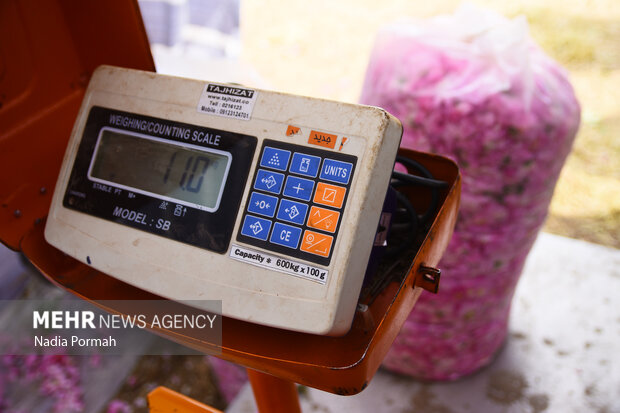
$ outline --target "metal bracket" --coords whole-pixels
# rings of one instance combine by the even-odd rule
[[[414,283],[414,287],[420,287],[427,291],[435,294],[438,292],[441,273],[441,270],[432,267],[420,266]]]

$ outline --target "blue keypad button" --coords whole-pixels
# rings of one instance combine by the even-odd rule
[[[299,228],[277,222],[276,222],[269,242],[276,244],[288,247],[294,249],[296,249],[298,245],[302,230]]]
[[[308,208],[309,205],[285,199],[283,199],[278,210],[277,219],[280,220],[289,222],[300,225],[303,225],[304,223]]]
[[[263,168],[264,167],[285,171],[287,170],[288,164],[291,154],[291,152],[286,150],[269,147],[265,147],[263,153],[260,164]]]
[[[273,217],[275,213],[278,200],[277,197],[261,194],[262,193],[252,192],[250,200],[248,206],[248,212],[252,212],[269,217]]]
[[[283,193],[284,195],[289,197],[306,201],[310,200],[314,186],[314,181],[309,180],[292,176],[288,176],[286,182]]]
[[[250,215],[246,215],[244,222],[242,227],[241,234],[254,238],[266,241],[268,237],[269,232],[272,222],[266,219],[260,218]]]
[[[317,156],[313,156],[301,153],[294,153],[292,159],[290,168],[290,172],[315,178],[317,176],[320,164],[321,158]]]
[[[325,159],[320,174],[320,178],[326,180],[343,184],[348,184],[351,175],[352,169],[352,164],[346,162],[338,161],[331,159]]]
[[[275,194],[279,194],[282,188],[284,180],[284,175],[279,173],[259,169],[254,186],[255,189],[273,193]]]

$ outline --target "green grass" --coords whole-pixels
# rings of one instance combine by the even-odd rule
[[[620,22],[616,18],[589,17],[568,12],[562,12],[561,7],[555,8],[547,8],[522,10],[527,16],[532,36],[545,50],[549,54],[569,69],[587,68],[605,71],[620,69]]]
[[[553,199],[545,229],[558,234],[620,248],[620,18],[612,13],[608,18],[563,13],[547,8],[526,11],[532,36],[546,52],[568,69],[582,107],[582,123],[572,152],[567,161]]]

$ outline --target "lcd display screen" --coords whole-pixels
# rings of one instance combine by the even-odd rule
[[[90,166],[88,176],[91,180],[188,206],[212,212],[218,209],[230,165],[231,153],[184,143],[173,143],[168,140],[111,128],[103,128],[99,137]]]

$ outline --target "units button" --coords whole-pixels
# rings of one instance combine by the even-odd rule
[[[289,248],[296,249],[299,243],[301,233],[301,229],[299,228],[277,222],[274,226],[274,228],[269,242],[276,244],[284,246]]]
[[[312,206],[308,220],[307,225],[310,227],[333,233],[335,232],[338,223],[340,212],[314,206]]]
[[[265,147],[263,153],[260,163],[261,166],[264,167],[285,171],[287,170],[288,164],[291,155],[291,151],[269,147]]]
[[[331,236],[308,230],[307,229],[304,233],[302,244],[300,249],[306,252],[324,257],[328,257],[330,253],[333,241],[333,237]]]
[[[322,179],[346,185],[349,182],[352,170],[353,165],[350,163],[338,161],[331,159],[325,159],[321,170],[320,177]]]
[[[343,204],[346,191],[346,188],[321,182],[317,183],[317,189],[314,198],[313,202],[319,204],[337,208],[341,208]]]

